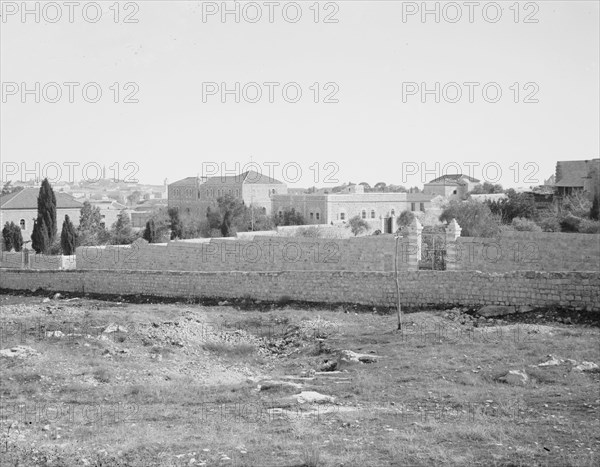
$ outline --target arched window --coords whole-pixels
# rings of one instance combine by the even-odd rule
[[[363,209],[361,213],[361,215],[362,219],[366,219],[367,218],[367,214],[366,210]]]
[[[25,219],[21,219],[20,222],[20,226],[21,230],[25,230],[26,228],[26,224]]]
[[[372,209],[371,212],[371,218],[374,219],[375,219],[376,215],[375,210]]]
[[[391,215],[392,217],[396,215],[395,213],[395,209],[391,209]]]
[[[340,220],[344,221],[346,217],[346,213],[342,211],[342,213],[341,211],[339,215],[340,219]]]

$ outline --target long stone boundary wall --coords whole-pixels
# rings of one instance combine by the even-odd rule
[[[80,247],[76,249],[77,269],[149,270],[194,271],[216,272],[221,271],[286,271],[309,270],[332,271],[394,271],[395,240],[393,236],[381,236],[344,239],[292,238],[265,236],[255,236],[251,239],[206,239],[202,241],[172,241],[166,244],[149,244],[142,240],[126,246]],[[399,241],[398,256],[398,269],[409,269],[409,248],[407,239],[403,239]]]
[[[458,237],[455,242],[449,242],[447,246],[446,266],[448,270],[457,271],[474,270],[492,272],[525,271],[600,271],[600,235],[591,234],[533,232],[515,232],[503,232],[501,236],[492,238]]]
[[[76,256],[72,255],[68,256],[64,255],[50,255],[36,254],[30,251],[28,255],[24,251],[18,252],[8,252],[4,251],[0,253],[0,268],[19,268],[57,270],[76,269]]]
[[[87,270],[53,271],[2,269],[0,273],[0,288],[18,290],[40,289],[67,292],[128,295],[138,294],[165,297],[248,298],[277,301],[283,298],[320,303],[348,303],[392,307],[396,305],[396,285],[394,273],[384,272],[305,271],[261,272],[183,272],[179,271]],[[404,306],[419,307],[458,304],[467,306],[489,304],[537,306],[559,306],[577,310],[600,311],[600,272],[525,272],[521,271],[499,274],[471,271],[403,271],[399,273],[401,302]]]

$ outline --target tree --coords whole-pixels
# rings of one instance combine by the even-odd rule
[[[413,220],[415,219],[415,215],[412,211],[404,210],[398,217],[396,221],[398,227],[401,228],[407,227],[412,224]]]
[[[503,193],[504,191],[502,185],[498,184],[494,184],[486,181],[482,184],[476,184],[469,194],[488,194]]]
[[[24,189],[21,185],[16,187],[12,185],[12,181],[8,181],[3,185],[2,189],[1,194],[5,195],[13,193],[18,192]]]
[[[379,182],[375,184],[373,188],[373,191],[378,192],[383,192],[387,191],[386,188],[386,183],[384,182]]]
[[[3,245],[3,249],[6,251],[11,251],[13,248],[13,231],[12,226],[14,225],[14,221],[9,224],[8,220],[5,224],[4,228],[2,229]]]
[[[60,242],[62,251],[64,255],[73,255],[75,252],[77,236],[75,228],[70,220],[69,216],[65,215],[62,227],[61,236]]]
[[[33,249],[38,253],[49,253],[49,249],[53,244],[56,237],[57,230],[56,211],[56,198],[53,190],[47,178],[45,178],[42,182],[38,196],[37,203],[37,218],[34,222],[34,226],[31,238]]]
[[[85,245],[86,246],[98,245],[108,241],[110,236],[106,229],[102,223],[102,217],[100,209],[86,200],[83,205],[80,211],[80,218],[79,225],[77,229],[77,246]]]
[[[440,221],[445,222],[449,222],[454,218],[462,229],[462,235],[470,237],[492,237],[498,235],[500,231],[500,223],[497,217],[493,215],[488,205],[472,200],[462,202],[454,200],[449,203],[440,216]]]
[[[183,238],[183,232],[184,226],[182,221],[179,215],[179,210],[176,208],[169,208],[168,211],[169,221],[171,233],[171,240],[178,238]]]
[[[157,239],[157,234],[154,219],[150,218],[146,223],[146,227],[143,233],[143,238],[149,243],[155,243]]]
[[[231,216],[231,211],[227,210],[224,215],[223,218],[220,228],[221,233],[223,237],[229,237],[231,234],[231,220],[232,214]]]
[[[15,224],[11,221],[12,237],[12,246],[15,252],[20,252],[22,249],[23,243],[23,239],[21,230],[20,226]]]
[[[600,217],[600,213],[599,200],[598,194],[595,194],[593,199],[592,206],[590,209],[590,213],[589,215],[590,219],[598,221]]]
[[[517,193],[513,188],[506,191],[507,198],[496,201],[488,200],[486,204],[493,214],[500,216],[502,224],[510,224],[514,218],[520,217],[534,220],[538,218],[538,214],[534,199],[532,195],[528,193]]]
[[[287,226],[298,225],[306,225],[305,219],[302,214],[298,212],[293,208],[284,210],[281,217],[276,217],[274,220],[277,225]]]
[[[48,252],[52,244],[49,237],[47,228],[41,217],[34,220],[34,224],[31,236],[32,244],[32,248],[39,254],[44,254]]]
[[[367,231],[369,228],[369,224],[363,219],[358,215],[350,219],[347,228],[348,226],[355,237],[362,233]]]
[[[141,200],[142,194],[140,191],[136,190],[129,195],[127,196],[127,200],[130,205],[134,205],[138,203]]]
[[[129,244],[133,242],[135,238],[131,225],[130,219],[125,209],[124,209],[119,212],[116,222],[111,226],[111,240],[112,244],[121,245],[125,244]]]

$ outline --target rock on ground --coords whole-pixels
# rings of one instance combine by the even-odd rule
[[[529,378],[525,371],[519,370],[510,370],[507,374],[499,379],[499,380],[508,384],[515,385],[526,385],[529,380]]]

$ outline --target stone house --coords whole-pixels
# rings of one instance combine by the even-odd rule
[[[0,228],[3,228],[6,222],[13,222],[21,228],[22,237],[24,242],[30,242],[34,221],[37,217],[37,200],[39,193],[39,188],[26,188],[20,191],[5,195],[0,197]],[[57,233],[59,236],[65,215],[69,215],[71,221],[76,228],[79,224],[80,210],[83,205],[69,194],[62,192],[55,192],[57,207]]]
[[[465,199],[468,192],[472,190],[476,185],[480,183],[480,180],[474,178],[463,174],[447,174],[449,175],[444,175],[424,184],[423,193],[436,196],[437,194],[447,198],[456,197],[460,199]]]
[[[249,171],[233,176],[197,177],[189,177],[168,185],[168,206],[178,208],[183,214],[192,214],[198,216],[205,216],[207,207],[217,207],[217,199],[227,194],[243,202],[248,206],[254,206],[262,209],[265,214],[270,215],[272,206],[272,197],[276,195],[287,194],[287,186],[282,182],[254,171]]]
[[[570,161],[557,161],[556,168],[554,188],[556,196],[566,196],[577,193],[583,193],[591,199],[596,195],[600,195],[600,157],[599,159]]]

